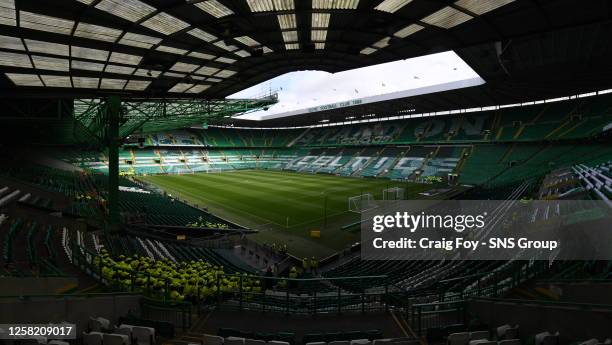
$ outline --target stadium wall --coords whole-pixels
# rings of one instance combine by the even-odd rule
[[[581,281],[570,282],[556,281],[547,282],[545,281],[536,283],[536,286],[547,289],[556,295],[559,300],[576,302],[581,303],[603,303],[612,305],[612,294],[609,292],[612,291],[612,281],[603,281],[599,282],[595,280],[583,280]]]
[[[68,288],[78,286],[78,279],[74,277],[3,277],[1,286],[0,287],[0,295],[6,295],[21,296],[43,294],[50,294],[61,293]]]
[[[609,337],[609,327],[612,316],[612,306],[582,305],[574,303],[561,304],[553,302],[521,301],[506,300],[502,299],[494,301],[476,299],[468,302],[467,309],[470,316],[486,324],[496,327],[507,324],[514,325],[519,325],[519,335],[524,343],[528,343],[527,335],[532,335],[547,331],[553,333],[560,332],[559,344],[568,344],[577,339],[590,339],[594,338],[603,339]]]
[[[0,323],[5,324],[23,323],[40,324],[67,322],[76,324],[78,331],[88,330],[88,321],[90,317],[102,317],[110,320],[112,324],[117,324],[118,320],[129,313],[140,316],[140,302],[142,297],[138,295],[120,294],[101,295],[69,296],[63,295],[59,298],[53,296],[45,297],[31,297],[19,299],[9,298],[11,299],[0,298]]]

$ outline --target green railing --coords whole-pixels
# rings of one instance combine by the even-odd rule
[[[198,286],[186,299],[189,305],[195,307],[198,314],[203,310],[214,307],[222,309],[227,309],[314,315],[322,313],[367,312],[397,310],[404,313],[420,332],[429,324],[446,323],[449,315],[455,315],[452,321],[456,322],[457,307],[467,299],[480,296],[499,296],[529,279],[535,278],[548,270],[547,262],[532,261],[518,267],[514,265],[503,270],[473,274],[440,281],[437,285],[420,291],[405,290],[390,284],[387,275],[371,276],[324,278],[292,278],[257,276],[238,274],[217,274],[213,283],[205,287]],[[72,255],[73,263],[88,273],[102,284],[116,291],[126,291],[138,293],[176,309],[177,302],[171,298],[172,283],[169,278],[122,268],[114,265],[108,267],[122,274],[122,279],[113,278],[103,275],[105,264],[97,255],[84,248],[73,245]],[[155,288],[152,284],[152,279],[162,283],[162,288]],[[435,300],[439,304],[425,304],[419,302]],[[221,283],[227,279],[234,283],[228,285]],[[373,279],[378,288],[371,288]],[[433,310],[430,305],[436,306]]]
[[[266,312],[278,312],[288,314],[302,314],[315,315],[321,313],[331,313],[387,311],[391,308],[399,308],[401,299],[396,296],[397,292],[391,291],[391,287],[388,283],[388,277],[384,275],[374,276],[327,278],[312,278],[308,279],[273,277],[254,277],[261,282],[262,287],[261,291],[254,292],[242,288],[244,276],[227,274],[217,276],[217,283],[227,277],[239,278],[239,283],[236,289],[230,292],[222,292],[219,286],[215,295],[217,308],[222,309],[247,310]],[[365,289],[365,282],[373,279],[381,281],[382,289]]]
[[[423,300],[433,296],[438,301],[434,303],[410,303],[406,315],[410,322],[412,328],[419,336],[423,335],[428,328],[435,328],[455,324],[464,324],[466,320],[466,301],[478,298],[493,298],[489,296],[501,296],[505,292],[520,285],[528,280],[535,278],[548,271],[548,262],[538,261],[533,261],[514,269],[510,268],[505,270],[479,273],[440,281],[440,283],[459,282],[476,278],[475,287],[457,292],[442,291],[416,296],[408,297],[413,301]],[[499,299],[505,301],[507,299]]]
[[[166,322],[181,328],[183,332],[184,332],[191,328],[192,324],[192,305],[189,303],[172,303],[164,302],[147,298],[143,298],[141,301],[141,317],[145,319]]]
[[[0,295],[0,300],[16,300],[28,302],[52,299],[64,300],[84,298],[91,299],[96,298],[113,297],[134,296],[140,298],[140,304],[141,312],[140,319],[171,324],[175,327],[180,327],[183,331],[187,331],[192,325],[192,306],[188,303],[169,303],[143,297],[141,293],[133,292],[103,292],[101,293],[80,293],[65,295],[67,294],[39,294],[17,295]]]
[[[122,293],[136,295],[140,295],[144,297],[141,304],[143,318],[158,321],[169,322],[186,330],[191,326],[192,314],[192,304],[178,301],[172,301],[170,298],[170,280],[165,278],[165,286],[163,291],[155,291],[150,284],[152,278],[162,279],[162,277],[158,277],[133,271],[129,271],[131,284],[126,286],[119,281],[106,279],[102,273],[106,267],[98,255],[85,248],[78,245],[73,241],[71,241],[71,255],[72,263],[88,274],[94,279],[116,293]],[[144,289],[136,285],[136,277],[146,277],[147,284]],[[95,296],[99,294],[87,294],[87,296]],[[113,265],[113,269],[117,270],[119,268]]]
[[[410,309],[410,324],[412,329],[416,332],[418,336],[422,336],[427,329],[437,327],[453,324],[466,324],[466,304],[465,300],[456,300],[458,301],[439,302],[435,303],[419,304],[412,305]]]
[[[94,253],[85,248],[72,244],[72,260],[74,264],[102,284],[115,291],[125,291],[138,293],[152,300],[172,306],[188,304],[194,306],[199,314],[204,309],[212,307],[246,310],[254,310],[276,312],[283,312],[289,314],[313,314],[335,312],[339,313],[352,312],[387,311],[390,307],[401,308],[402,294],[387,283],[387,276],[370,276],[339,278],[322,278],[302,279],[256,276],[248,276],[237,274],[216,274],[215,287],[204,290],[198,285],[193,296],[189,298],[189,303],[180,304],[171,299],[171,291],[172,281],[168,278],[107,265]],[[103,273],[106,267],[111,268],[116,272],[123,272],[127,279],[110,279]],[[221,282],[226,278],[233,278],[239,282],[234,287],[222,286]],[[383,288],[371,290],[364,288],[373,280],[378,280]],[[259,282],[261,289],[254,291],[251,284],[242,285],[245,279]],[[163,281],[163,289],[155,289],[151,283],[152,279]],[[137,279],[145,284],[136,284]]]
[[[462,300],[474,296],[499,296],[504,292],[521,284],[526,281],[537,277],[544,273],[549,271],[548,262],[542,261],[533,261],[519,267],[512,266],[504,270],[485,272],[439,281],[440,284],[465,281],[467,279],[479,278],[472,284],[476,285],[472,288],[467,290],[463,290],[455,294],[455,299]],[[447,300],[454,295],[445,294],[447,296],[441,295],[439,300],[443,301]]]
[[[475,297],[470,300],[477,301],[481,301],[496,302],[520,305],[536,305],[552,307],[557,307],[572,308],[584,310],[603,310],[612,311],[612,305],[608,304],[583,303],[571,302],[556,301],[546,300],[535,300],[513,299],[500,298],[482,297]]]
[[[530,300],[484,297],[474,296],[464,300],[413,305],[411,309],[410,322],[411,328],[420,336],[424,335],[427,330],[433,328],[442,328],[446,326],[457,324],[467,325],[469,315],[467,306],[469,301],[479,301],[519,305],[535,305],[549,307],[569,308],[576,309],[585,310],[612,311],[612,305],[604,304],[580,303],[543,300]]]
[[[0,299],[11,299],[30,300],[34,300],[44,298],[55,298],[59,299],[74,298],[84,298],[107,297],[130,296],[135,296],[139,295],[138,293],[122,292],[106,292],[102,293],[79,293],[67,295],[68,294],[38,294],[16,295],[0,295]]]

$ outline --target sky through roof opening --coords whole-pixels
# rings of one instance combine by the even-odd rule
[[[474,86],[483,84],[484,80],[464,61],[453,51],[439,53],[360,68],[337,73],[330,73],[322,71],[300,71],[287,73],[234,94],[227,98],[247,98],[260,97],[272,90],[278,90],[279,102],[265,111],[260,111],[238,116],[239,119],[262,120],[295,115],[322,109],[326,106],[360,99],[365,103]]]

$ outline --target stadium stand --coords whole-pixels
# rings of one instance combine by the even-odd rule
[[[2,259],[4,273],[14,276],[62,276],[77,269],[82,279],[101,289],[126,292],[135,291],[149,298],[206,307],[219,304],[227,308],[264,309],[294,313],[319,313],[331,310],[381,310],[397,303],[428,305],[461,301],[467,296],[490,298],[513,294],[529,285],[532,279],[579,277],[609,277],[612,271],[610,264],[555,264],[551,266],[521,261],[364,261],[358,256],[323,266],[317,274],[285,254],[285,263],[276,268],[271,257],[241,242],[210,247],[202,244],[225,239],[221,231],[241,230],[238,226],[157,190],[139,180],[137,175],[207,173],[250,169],[287,170],[301,173],[337,175],[354,178],[374,178],[425,183],[427,177],[440,177],[452,184],[449,175],[457,175],[459,184],[476,186],[472,195],[501,197],[516,201],[535,192],[542,199],[598,199],[610,203],[612,150],[605,141],[582,145],[574,143],[576,129],[589,136],[599,132],[604,120],[567,118],[559,122],[553,113],[568,111],[564,103],[551,107],[525,107],[527,115],[512,109],[513,119],[500,120],[507,114],[459,116],[432,120],[383,123],[373,130],[366,126],[311,130],[304,136],[301,130],[288,130],[281,140],[272,140],[280,130],[209,129],[205,137],[193,129],[150,135],[143,148],[127,145],[120,151],[121,171],[119,204],[125,231],[117,233],[102,231],[89,232],[74,226],[58,226],[45,219],[27,218],[12,210],[1,217]],[[60,158],[84,171],[68,171],[29,163],[6,168],[2,174],[14,182],[0,189],[0,203],[60,211],[91,219],[104,219],[108,168],[101,152],[69,150],[59,152]],[[199,242],[177,241],[175,229],[212,230]],[[161,237],[148,234],[144,229],[162,230]],[[254,268],[248,256],[256,259],[265,267]],[[273,276],[264,275],[266,267],[277,270]],[[438,331],[428,326],[427,335],[433,337]],[[515,128],[512,137],[503,137],[509,128]],[[33,186],[36,190],[20,188],[21,184]],[[588,122],[597,127],[583,130]],[[534,214],[538,219],[549,212]],[[459,337],[449,332],[448,339]]]
[[[331,174],[343,176],[387,178],[393,180],[427,181],[430,177],[448,178],[449,174],[458,176],[459,183],[471,185],[491,184],[497,186],[510,185],[524,178],[525,174],[543,176],[549,171],[577,160],[581,163],[589,163],[590,158],[582,154],[580,145],[557,143],[599,135],[611,120],[605,101],[611,96],[607,96],[508,108],[460,116],[441,116],[434,119],[414,119],[384,122],[371,125],[354,125],[305,129],[269,130],[218,128],[192,129],[147,135],[143,148],[131,146],[120,152],[120,170],[126,175],[183,174],[249,169],[268,169]],[[70,151],[68,155],[60,155],[63,160],[92,171],[107,172],[108,166],[101,154]],[[609,152],[602,147],[601,155],[606,158]]]
[[[518,294],[530,286],[533,279],[571,279],[612,276],[612,265],[593,262],[545,265],[523,261],[365,261],[356,256],[321,269],[321,275],[293,269],[288,265],[274,277],[259,273],[231,249],[210,248],[165,237],[155,237],[132,231],[112,234],[59,227],[34,218],[26,219],[13,212],[0,216],[3,274],[18,277],[36,276],[55,277],[78,270],[81,280],[110,291],[135,292],[149,298],[201,307],[219,305],[225,308],[264,309],[289,313],[323,313],[331,311],[380,310],[400,302],[413,305],[411,313],[429,313],[438,318],[437,306],[449,306],[446,312],[460,314],[459,305],[469,295],[475,303],[497,303],[498,296]],[[268,139],[257,140],[253,134],[230,138],[222,129],[215,130],[229,147],[221,149],[200,146],[191,136],[176,134],[157,137],[160,143],[165,140],[164,149],[130,148],[120,152],[126,167],[131,165],[131,175],[164,173],[171,174],[249,169],[283,169],[309,173],[359,177],[418,180],[424,177],[457,174],[460,182],[495,190],[498,195],[508,189],[510,201],[527,195],[534,182],[517,183],[540,176],[542,180],[537,191],[540,198],[555,199],[571,198],[598,199],[610,203],[612,179],[612,152],[607,144],[580,145],[572,142],[551,143],[544,140],[555,128],[545,126],[522,129],[521,139],[509,143],[471,142],[455,133],[449,133],[444,144],[438,142],[430,125],[419,138],[419,145],[398,145],[256,148],[256,143],[269,143]],[[2,206],[15,204],[54,210],[61,209],[79,216],[103,215],[106,184],[99,153],[79,152],[62,157],[87,172],[69,172],[42,166],[24,164],[3,172],[13,183],[0,188]],[[139,181],[124,177],[121,181],[120,206],[125,224],[225,230],[236,226],[167,195],[157,193]],[[440,326],[413,315],[409,323],[417,333],[432,341],[446,340],[450,343],[487,342],[513,343],[511,332],[528,327],[500,325],[469,326],[466,319],[459,325]],[[86,343],[99,341],[94,329],[107,327],[102,343],[123,335],[137,341],[147,332],[149,339],[165,328],[159,324],[146,331],[129,324],[114,326],[96,326],[82,336]],[[383,343],[381,333],[354,332],[305,333],[302,342],[331,343],[363,339],[375,343]],[[295,336],[284,334],[261,334],[220,329],[218,337],[198,334],[206,339],[230,343],[240,336],[251,342],[295,341]],[[562,333],[530,331],[522,336],[542,342],[556,342]],[[15,187],[24,182],[34,186],[38,192]],[[383,342],[403,344],[412,343],[415,339]],[[41,191],[66,197],[68,201],[48,196]],[[254,147],[235,145],[240,141],[253,143]],[[429,139],[437,144],[425,144]]]

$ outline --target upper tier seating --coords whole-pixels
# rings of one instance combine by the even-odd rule
[[[185,129],[145,135],[144,146],[165,147],[174,146],[178,147],[237,148],[268,148],[339,146],[358,146],[388,144],[450,144],[491,142],[516,142],[573,139],[592,136],[602,132],[612,124],[612,95],[601,95],[597,97],[592,97],[518,107],[508,107],[495,110],[436,116],[429,116],[363,124],[357,124],[299,129],[269,129],[261,130],[211,127],[207,129]],[[70,154],[69,160],[82,162],[87,165],[92,156],[84,153]]]
[[[120,153],[120,169],[124,175],[161,174],[184,174],[245,169],[279,169],[311,173],[323,173],[357,177],[373,177],[426,182],[443,181],[448,177],[458,176],[458,183],[470,185],[505,186],[529,177],[541,176],[552,170],[570,166],[577,163],[589,163],[598,153],[607,158],[611,151],[600,144],[601,150],[592,150],[585,145],[564,142],[548,144],[551,140],[574,139],[597,135],[612,127],[611,94],[521,107],[509,107],[488,111],[413,118],[375,123],[293,129],[260,130],[211,127],[207,129],[186,129],[146,135],[145,144],[160,147],[139,149],[134,146],[126,146]],[[70,152],[66,160],[96,171],[107,172],[108,166],[103,155]]]

